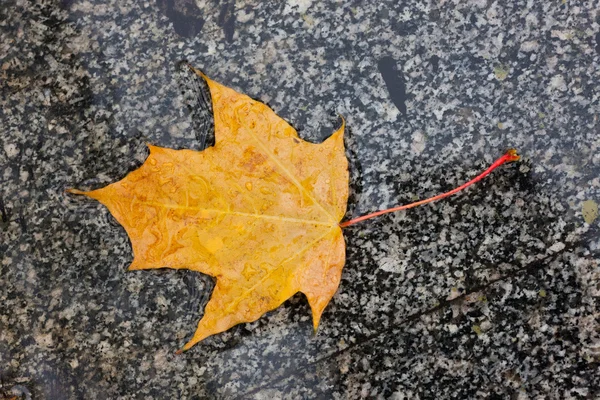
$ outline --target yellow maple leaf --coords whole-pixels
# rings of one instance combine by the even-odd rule
[[[348,166],[344,151],[343,126],[322,144],[311,144],[300,139],[295,129],[263,104],[205,77],[210,89],[213,104],[216,145],[203,151],[179,150],[150,146],[150,155],[142,166],[119,181],[100,189],[86,192],[71,189],[71,193],[84,194],[103,203],[128,233],[135,257],[129,269],[186,268],[216,277],[216,285],[193,337],[182,349],[188,349],[208,336],[224,331],[239,323],[255,321],[266,312],[274,309],[298,292],[305,293],[312,310],[314,329],[318,326],[323,310],[337,290],[345,260],[345,243],[339,223],[345,212],[348,194]]]

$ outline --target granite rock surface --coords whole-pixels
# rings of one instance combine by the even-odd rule
[[[0,399],[180,399],[372,398],[393,399],[510,398],[591,399],[600,397],[600,241],[597,205],[600,201],[600,7],[596,1],[399,1],[113,0],[6,0],[0,6]],[[173,354],[191,335],[214,286],[211,278],[185,270],[126,272],[133,255],[125,232],[100,204],[65,194],[67,187],[96,188],[121,178],[144,162],[147,142],[167,147],[201,149],[210,143],[211,118],[194,102],[201,90],[181,68],[182,59],[200,68],[212,78],[268,104],[310,141],[323,141],[345,116],[352,191],[347,218],[444,192],[475,176],[508,148],[518,148],[523,161],[502,168],[464,193],[441,202],[369,221],[346,230],[347,260],[340,287],[323,316],[319,332],[313,336],[309,306],[300,294],[257,321],[209,338],[182,356]]]

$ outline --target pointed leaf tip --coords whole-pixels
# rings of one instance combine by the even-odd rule
[[[192,66],[192,65],[188,63],[188,66],[190,69],[192,71],[203,78],[204,79],[208,81],[210,81],[210,80],[206,74],[201,70]]]
[[[200,341],[196,340],[194,340],[193,338],[185,344],[179,351],[183,353],[183,352],[187,351],[197,343]]]
[[[71,194],[81,195],[85,195],[89,192],[79,190],[74,188],[68,188],[64,191]]]
[[[147,142],[145,143],[150,152],[151,153],[158,147],[154,145],[149,142]]]

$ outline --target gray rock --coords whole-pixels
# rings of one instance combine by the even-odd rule
[[[38,2],[16,0],[0,6],[0,180],[0,395],[55,399],[274,398],[596,398],[600,392],[599,221],[584,222],[581,203],[600,200],[600,138],[599,121],[600,40],[597,2],[464,2],[380,1],[376,2],[258,1],[198,2],[178,0],[140,2],[131,0]],[[340,288],[324,314],[319,332],[313,336],[309,308],[300,295],[260,319],[206,340],[181,357],[173,354],[192,334],[213,286],[211,278],[183,270],[126,272],[133,255],[126,234],[101,204],[64,193],[67,187],[96,188],[116,180],[143,163],[147,142],[168,147],[200,149],[207,140],[207,115],[199,120],[191,98],[181,93],[180,60],[187,60],[216,80],[269,104],[309,141],[322,141],[336,128],[338,113],[346,118],[352,192],[347,218],[442,193],[475,176],[508,148],[517,147],[524,160],[496,171],[479,184],[448,200],[362,223],[345,231],[348,257]]]

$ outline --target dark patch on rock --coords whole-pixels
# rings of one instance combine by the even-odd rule
[[[2,197],[0,197],[0,214],[2,223],[6,223],[9,221],[9,217],[5,207],[4,204]]]
[[[214,122],[210,90],[205,79],[195,73],[187,61],[180,61],[177,67],[177,77],[182,96],[190,116],[190,122],[198,143],[198,150],[203,150],[208,147],[214,146],[215,140]]]
[[[440,58],[436,55],[434,55],[430,58],[429,62],[434,73],[438,71],[439,67],[439,62]]]
[[[194,37],[200,33],[205,23],[201,10],[198,8],[193,0],[157,0],[157,4],[160,9],[173,24],[174,29],[177,34],[183,37]]]
[[[378,63],[378,68],[386,85],[387,89],[394,104],[403,115],[406,115],[407,111],[405,102],[407,98],[406,91],[405,80],[402,71],[397,68],[395,59],[389,57],[383,57]]]
[[[228,1],[223,4],[221,8],[220,13],[218,17],[218,25],[223,29],[226,40],[230,43],[233,42],[233,38],[235,30],[235,15],[234,11],[235,7],[235,1]]]

